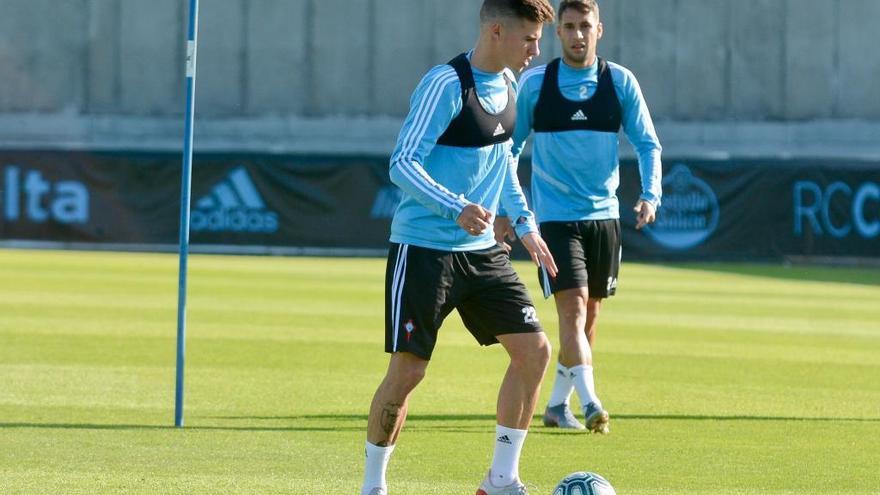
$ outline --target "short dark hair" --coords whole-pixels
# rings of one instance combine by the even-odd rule
[[[584,14],[591,12],[595,12],[598,18],[600,14],[599,6],[596,0],[561,0],[561,1],[557,10],[558,19],[561,19],[564,11],[570,8],[575,9]]]
[[[487,22],[498,17],[511,17],[528,20],[533,22],[552,23],[555,16],[554,10],[551,4],[546,0],[484,0],[483,4],[480,11],[480,18],[481,22]]]

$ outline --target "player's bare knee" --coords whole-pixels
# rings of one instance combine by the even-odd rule
[[[572,321],[583,320],[586,316],[588,308],[589,294],[584,287],[580,289],[574,289],[562,292],[557,297],[557,310],[561,319]]]
[[[540,365],[539,365],[542,374],[546,369],[552,357],[552,347],[548,339],[544,338],[538,350],[539,354]]]
[[[428,362],[405,354],[395,354],[392,359],[386,378],[386,383],[392,394],[396,396],[406,396],[420,383],[425,376]]]
[[[529,373],[537,373],[542,374],[550,360],[552,350],[549,342],[543,334],[535,336],[536,340],[528,345],[518,347],[510,353],[510,363],[513,368],[519,369]]]
[[[587,310],[586,306],[577,306],[579,307],[566,308],[562,311],[560,315],[562,320],[566,322],[582,322],[586,320],[587,314]]]
[[[425,376],[425,370],[417,368],[399,368],[393,372],[390,372],[386,380],[386,389],[388,394],[393,397],[401,400],[405,398],[412,392]]]
[[[537,345],[530,349],[529,357],[527,365],[529,368],[542,375],[550,361],[552,356],[552,348],[549,341],[546,337],[542,337]]]

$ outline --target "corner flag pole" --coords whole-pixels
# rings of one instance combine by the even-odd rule
[[[183,426],[184,373],[186,311],[187,270],[190,224],[190,205],[194,104],[198,22],[198,0],[189,0],[189,22],[186,49],[186,101],[182,177],[181,188],[179,270],[177,333],[176,383],[175,400],[175,426],[179,428]]]

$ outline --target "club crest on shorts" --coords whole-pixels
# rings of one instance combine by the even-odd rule
[[[412,319],[410,319],[405,323],[404,328],[407,331],[406,336],[407,342],[409,342],[411,338],[412,333],[415,331],[416,327],[414,324]]]

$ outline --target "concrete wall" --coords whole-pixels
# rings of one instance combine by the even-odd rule
[[[604,0],[602,13],[606,34],[599,52],[635,71],[656,120],[680,123],[770,122],[795,123],[822,120],[880,121],[880,29],[880,0]],[[410,93],[426,70],[471,47],[476,36],[479,0],[201,0],[196,112],[201,119],[267,121],[274,119],[399,118],[406,114]],[[0,139],[21,130],[13,117],[25,114],[36,129],[35,115],[85,119],[93,127],[99,118],[179,119],[183,105],[183,45],[187,4],[186,0],[0,0]],[[546,28],[541,63],[560,53],[553,29]]]

